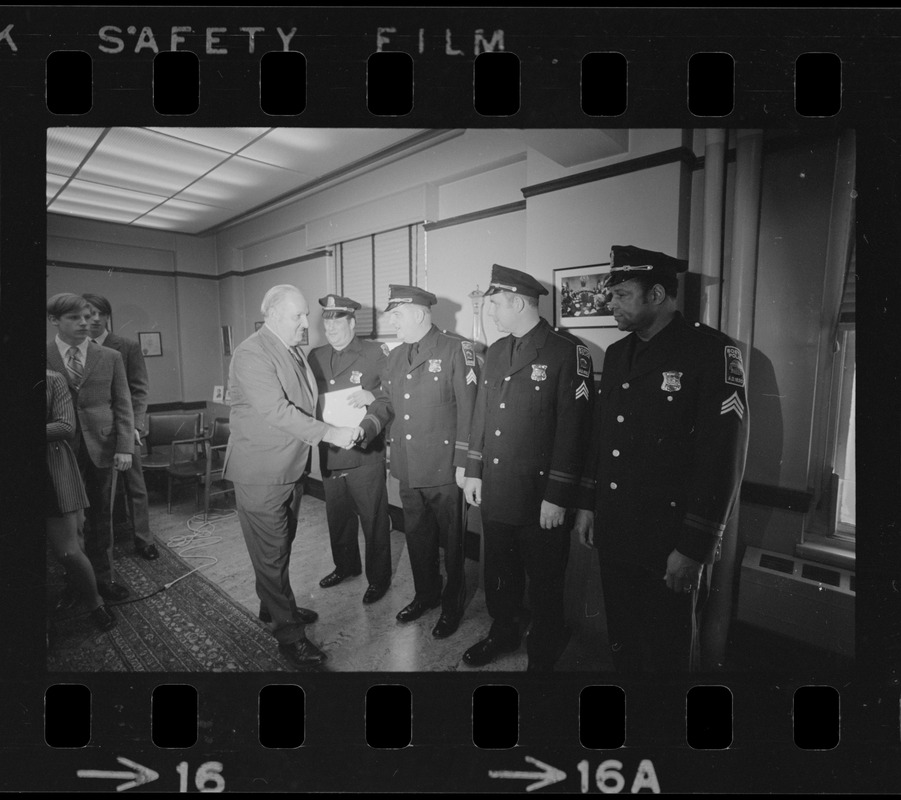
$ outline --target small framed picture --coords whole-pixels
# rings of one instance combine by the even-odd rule
[[[263,326],[264,322],[262,321],[255,321],[254,326],[255,333],[257,331]]]
[[[162,356],[161,336],[161,332],[138,332],[138,337],[141,350],[145,358]]]
[[[222,326],[221,329],[223,352],[224,356],[230,356],[232,353],[232,332],[230,326]]]
[[[611,264],[609,262],[574,267],[554,269],[554,311],[555,325],[559,327],[574,328],[615,327],[617,323],[607,305],[609,296],[604,289],[605,280],[609,274]]]
[[[309,329],[304,327],[301,337],[300,346],[309,346]]]

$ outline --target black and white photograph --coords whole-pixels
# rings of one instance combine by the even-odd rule
[[[901,547],[895,502],[901,482],[899,403],[901,85],[894,79],[901,12],[891,9],[358,8],[7,8],[0,23],[0,334],[4,389],[5,586],[0,791],[477,793],[848,793],[894,790],[901,784],[898,705],[901,674]]]

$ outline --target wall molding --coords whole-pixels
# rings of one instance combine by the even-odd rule
[[[531,197],[609,178],[679,162],[683,162],[691,168],[695,169],[696,157],[692,150],[685,147],[678,147],[652,154],[622,161],[609,165],[525,187],[521,191],[526,199]]]
[[[433,222],[425,223],[423,227],[426,232],[468,223],[479,220],[526,210],[526,201],[522,200],[460,215]]]
[[[219,281],[232,277],[245,277],[290,265],[332,255],[332,250],[319,250],[312,253],[253,268],[245,271],[230,271],[216,275],[175,270],[169,271],[125,267],[48,259],[45,265],[52,267],[71,269],[81,269],[116,273],[149,275],[170,278],[189,278]]]

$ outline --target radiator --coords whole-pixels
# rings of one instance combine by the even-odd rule
[[[854,656],[854,626],[855,576],[851,571],[749,546],[743,558],[740,577],[737,619],[741,621],[814,646],[850,657]]]

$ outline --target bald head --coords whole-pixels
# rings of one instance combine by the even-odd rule
[[[265,295],[261,305],[261,309],[267,325],[289,346],[294,346],[301,343],[304,330],[308,328],[309,307],[303,294],[295,287],[291,285],[279,285],[270,289]]]

